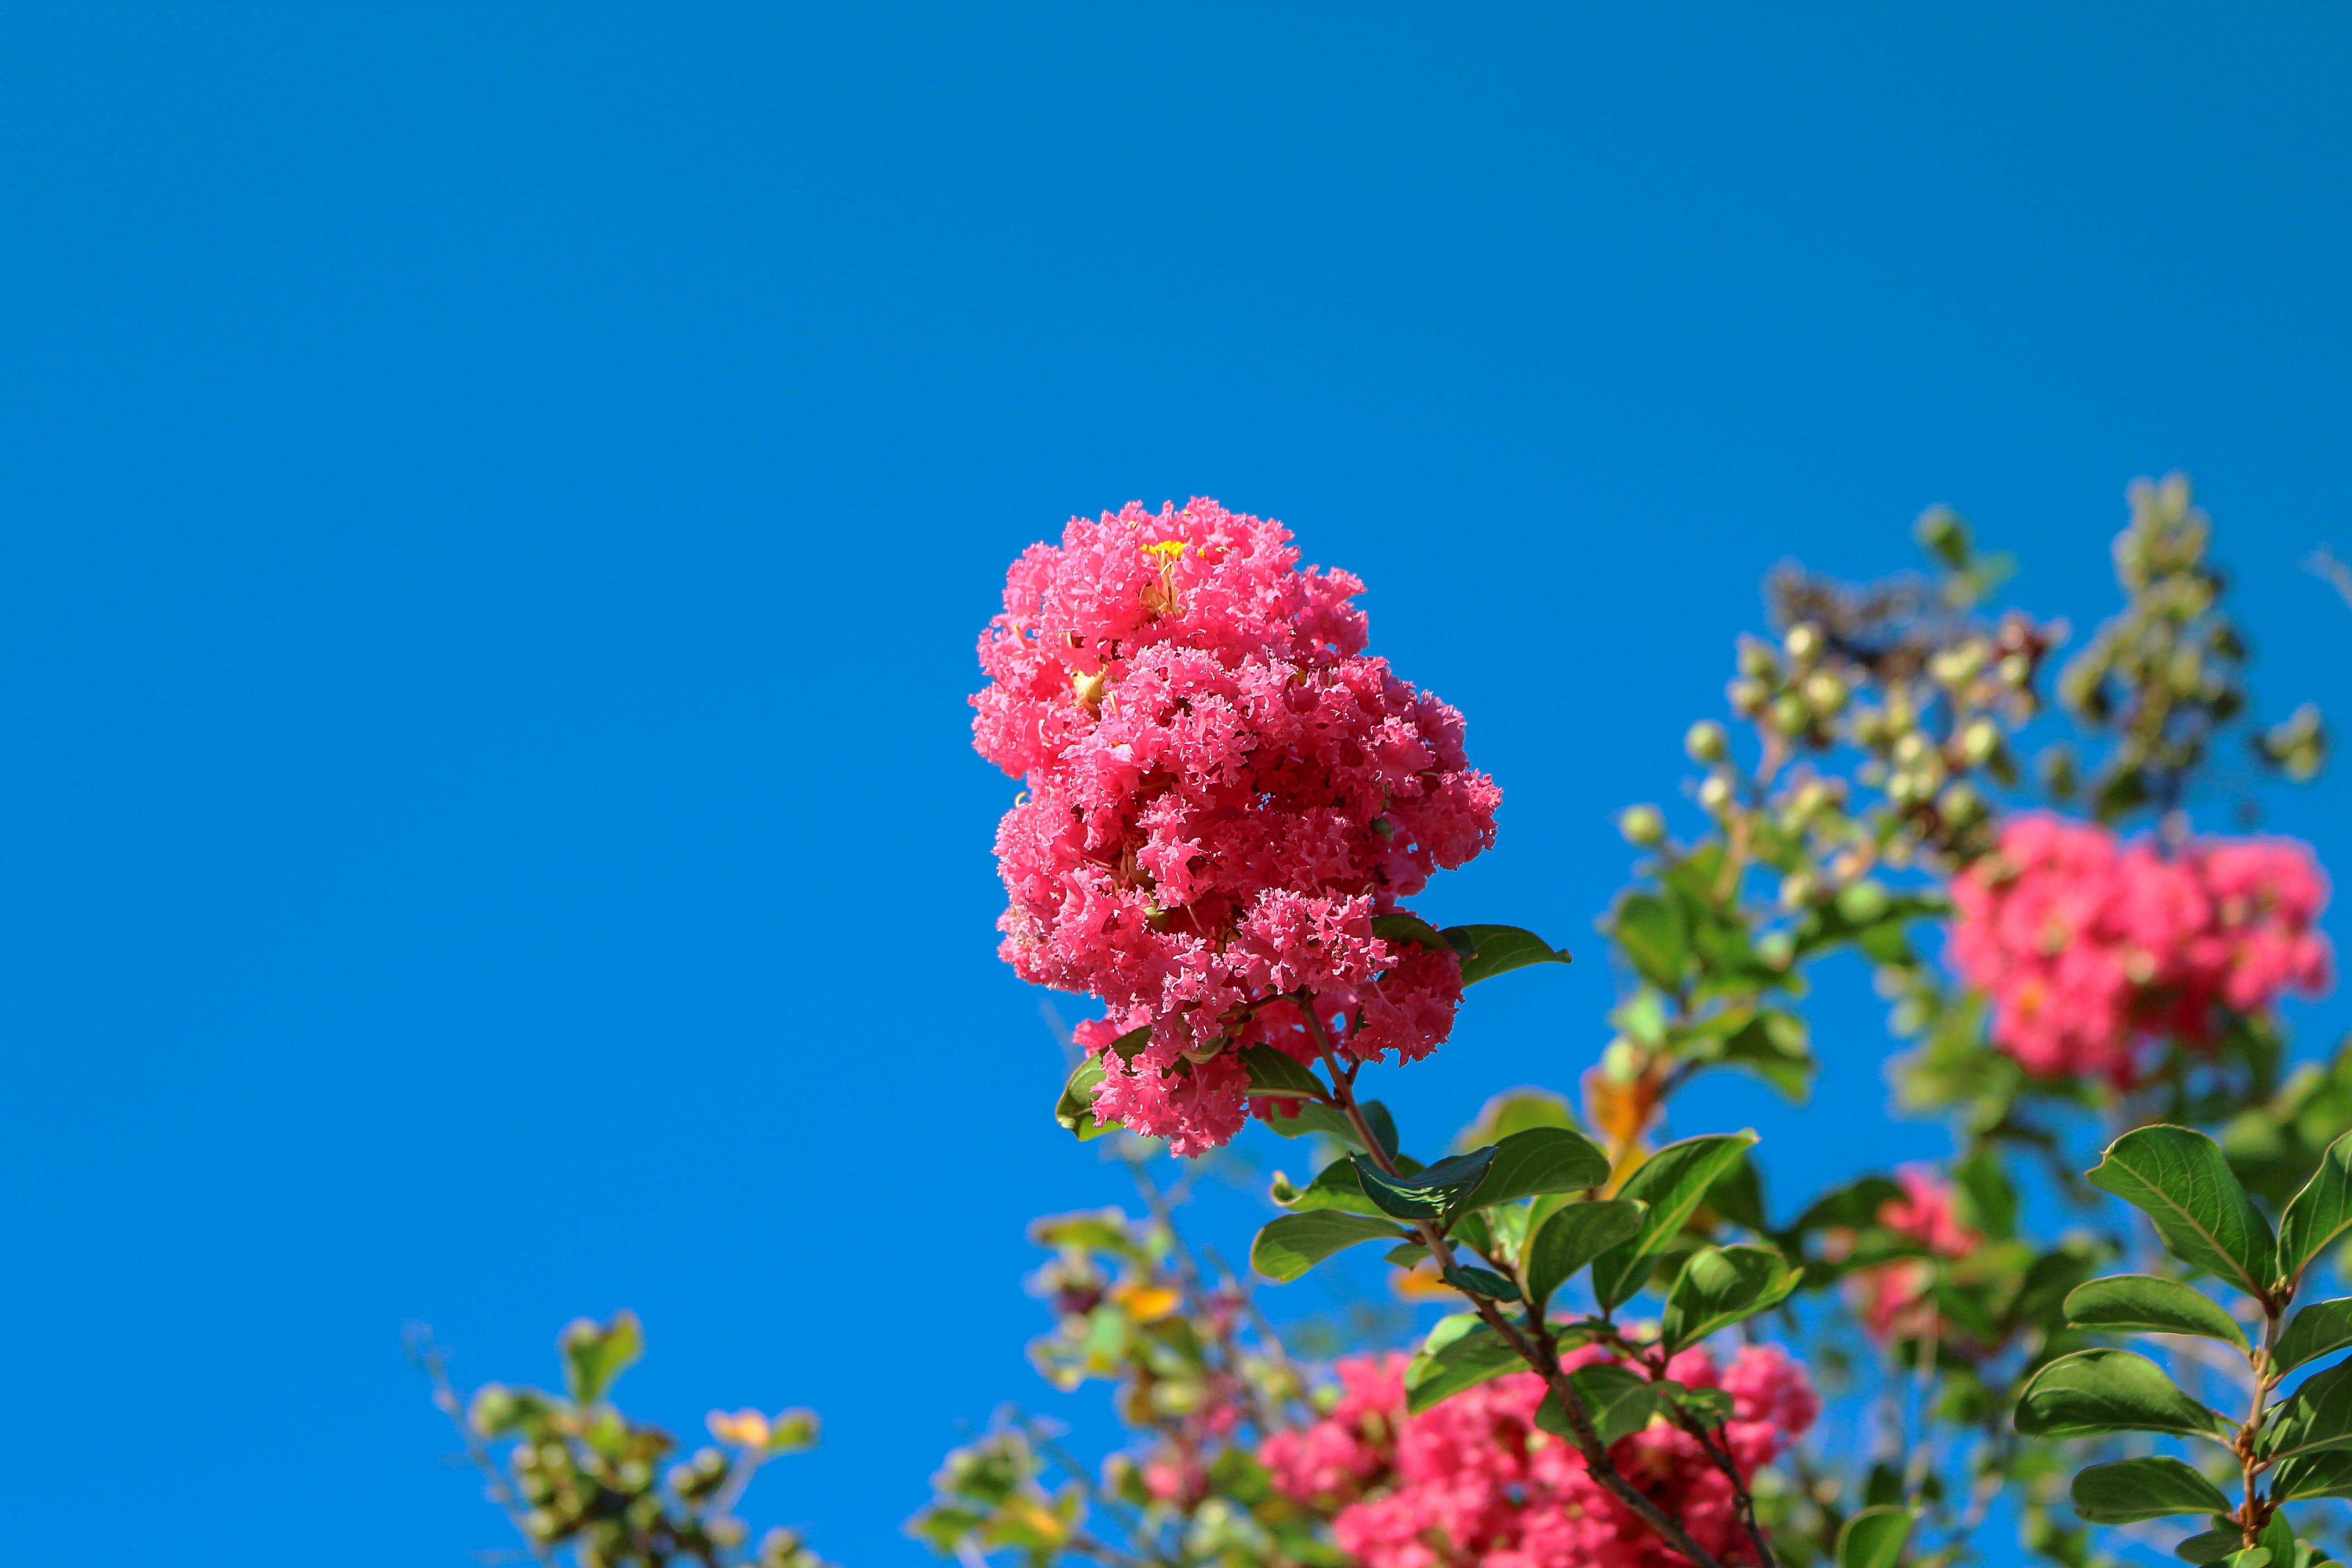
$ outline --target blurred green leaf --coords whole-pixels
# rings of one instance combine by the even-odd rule
[[[1886,1505],[1864,1509],[1848,1521],[1839,1531],[1835,1554],[1838,1568],[1897,1568],[1916,1517],[1911,1510],[1901,1506]]]
[[[1294,1212],[1310,1212],[1322,1209],[1333,1209],[1376,1217],[1383,1214],[1364,1193],[1353,1161],[1344,1156],[1326,1166],[1305,1189],[1296,1188],[1278,1172],[1270,1193],[1275,1203]]]
[[[1808,1101],[1817,1067],[1803,1022],[1793,1014],[1773,1008],[1761,1011],[1721,1043],[1719,1058],[1723,1062],[1749,1069],[1794,1104],[1802,1105]]]
[[[634,1312],[624,1309],[603,1325],[584,1317],[567,1325],[559,1337],[559,1348],[565,1364],[568,1388],[573,1399],[583,1405],[600,1402],[618,1376],[643,1355],[644,1342],[641,1322]]]
[[[2174,1546],[2175,1554],[2184,1561],[2202,1568],[2223,1561],[2242,1548],[2242,1532],[2235,1526],[2204,1531],[2189,1537]]]
[[[1633,893],[1619,900],[1612,927],[1612,935],[1637,973],[1666,992],[1680,993],[1690,960],[1689,935],[1684,917],[1678,905],[1648,894]]]
[[[1280,1137],[1294,1138],[1317,1133],[1328,1134],[1359,1149],[1365,1147],[1351,1121],[1337,1107],[1306,1101],[1274,1101],[1267,1104],[1264,1120]],[[1393,1159],[1398,1154],[1398,1141],[1394,1122],[1381,1101],[1370,1100],[1360,1102],[1359,1110],[1387,1153]],[[1281,1108],[1286,1104],[1296,1106],[1296,1114],[1285,1114]]]
[[[1435,952],[1456,952],[1439,931],[1417,916],[1403,912],[1391,912],[1372,917],[1371,925],[1374,936],[1391,944],[1405,943],[1416,944]]]
[[[1064,1087],[1055,1112],[1056,1124],[1075,1133],[1081,1142],[1091,1140],[1117,1129],[1118,1124],[1101,1121],[1092,1112],[1092,1099],[1106,1075],[1099,1058],[1089,1054],[1073,1069]]]
[[[1525,1363],[1510,1344],[1474,1313],[1459,1313],[1444,1318],[1432,1330],[1420,1351],[1406,1366],[1405,1381],[1408,1413],[1419,1414],[1454,1394],[1525,1367]]]

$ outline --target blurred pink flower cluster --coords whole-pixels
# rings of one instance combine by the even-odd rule
[[[1940,1331],[1932,1300],[1937,1265],[1930,1258],[1908,1258],[1855,1271],[1847,1280],[1847,1291],[1868,1331],[1875,1338],[1921,1339]],[[1930,1166],[1907,1164],[1896,1173],[1904,1195],[1881,1205],[1878,1218],[1882,1227],[1927,1248],[1934,1258],[1958,1259],[1975,1252],[1982,1238],[1957,1218],[1954,1185]]]
[[[2018,819],[2004,829],[1997,850],[1956,879],[1951,957],[1962,978],[1990,994],[1995,1007],[1993,1039],[2029,1070],[2044,1077],[2103,1077],[2122,1088],[2137,1081],[2142,1043],[2165,1038],[2200,1047],[2217,1042],[2231,1016],[2259,1012],[2289,988],[2315,993],[2329,981],[2329,948],[2313,924],[2328,896],[2326,879],[2305,845],[2281,839],[2217,840],[2190,844],[2169,855],[2145,842],[2124,844],[2104,827],[2039,816]]]
[[[1328,1416],[1307,1431],[1267,1437],[1261,1453],[1276,1486],[1296,1500],[1335,1512],[1337,1544],[1365,1568],[1663,1568],[1686,1561],[1591,1476],[1573,1444],[1532,1425],[1545,1389],[1534,1373],[1516,1373],[1455,1395],[1417,1416],[1404,1415],[1402,1355],[1341,1361],[1342,1396]],[[1813,1424],[1820,1404],[1801,1367],[1775,1347],[1747,1347],[1724,1369],[1704,1348],[1686,1351],[1668,1363],[1667,1375],[1691,1388],[1721,1388],[1734,1396],[1735,1415],[1722,1431],[1743,1479],[1775,1458]],[[1685,1528],[1699,1546],[1727,1563],[1754,1562],[1727,1480],[1690,1435],[1657,1417],[1645,1429],[1619,1440],[1610,1454],[1622,1473]],[[1562,1358],[1570,1368],[1609,1358],[1593,1347]]]
[[[1461,715],[1365,654],[1366,617],[1349,602],[1363,584],[1341,571],[1302,571],[1284,527],[1201,500],[1070,521],[1059,545],[1033,545],[1009,571],[1003,605],[979,644],[989,685],[974,697],[976,749],[1027,785],[997,832],[1000,869],[1010,897],[1001,952],[1024,979],[1099,997],[1111,1011],[1076,1032],[1107,1068],[1095,1110],[1191,1154],[1228,1142],[1248,1115],[1239,1047],[1262,1040],[1310,1061],[1318,1050],[1290,995],[1307,995],[1343,1056],[1421,1058],[1446,1037],[1461,992],[1455,955],[1376,938],[1370,922],[1421,889],[1434,868],[1457,867],[1492,844],[1498,788],[1465,763]],[[1150,1041],[1123,1061],[1109,1042],[1148,1026]]]

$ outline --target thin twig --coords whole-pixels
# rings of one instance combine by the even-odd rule
[[[410,1334],[408,1349],[411,1361],[425,1372],[433,1385],[433,1403],[449,1418],[469,1460],[485,1479],[488,1496],[506,1513],[534,1559],[547,1568],[559,1568],[555,1557],[527,1526],[528,1515],[498,1468],[485,1444],[464,1419],[460,1402],[446,1373],[447,1357],[425,1329]]]

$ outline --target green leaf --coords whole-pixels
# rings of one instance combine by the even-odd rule
[[[2240,1325],[2217,1303],[2185,1283],[2151,1276],[2127,1275],[2091,1280],[2073,1290],[2063,1301],[2068,1321],[2081,1328],[2108,1331],[2159,1332],[2210,1337],[2246,1351],[2249,1344]]]
[[[2294,1282],[2314,1259],[2352,1227],[2352,1131],[2330,1143],[2311,1179],[2286,1205],[2280,1222],[2278,1271],[2283,1279]]]
[[[1649,1278],[1649,1259],[1674,1239],[1717,1181],[1758,1141],[1754,1132],[1727,1135],[1709,1135],[1676,1142],[1658,1151],[1625,1183],[1617,1196],[1644,1203],[1649,1207],[1642,1228],[1633,1238],[1603,1254],[1593,1265],[1593,1289],[1605,1310],[1638,1293]]]
[[[1303,1101],[1271,1101],[1265,1109],[1265,1122],[1280,1136],[1295,1138],[1318,1132],[1331,1136],[1361,1150],[1365,1146],[1352,1121],[1336,1106]],[[1358,1108],[1387,1154],[1393,1159],[1399,1149],[1394,1122],[1381,1101],[1361,1101]],[[1284,1106],[1295,1107],[1296,1114],[1284,1114]]]
[[[2029,1436],[2074,1437],[2131,1430],[2214,1436],[2223,1423],[2221,1417],[2178,1389],[2154,1363],[2132,1352],[2098,1347],[2053,1360],[2034,1374],[2018,1398],[2015,1430]]]
[[[1717,1331],[1776,1305],[1789,1295],[1802,1276],[1778,1252],[1768,1247],[1740,1245],[1727,1247],[1703,1247],[1689,1258],[1669,1292],[1661,1328],[1662,1348],[1670,1355],[1698,1342]]]
[[[1663,1381],[1656,1385],[1676,1405],[1700,1423],[1710,1427],[1721,1426],[1737,1413],[1734,1396],[1721,1388],[1686,1388],[1679,1384]]]
[[[1605,1184],[1612,1167],[1606,1152],[1580,1132],[1564,1128],[1542,1127],[1512,1133],[1492,1147],[1492,1165],[1464,1207],[1480,1208],[1532,1196],[1579,1192]]]
[[[2276,1247],[2268,1225],[2231,1173],[2220,1146],[2205,1134],[2175,1125],[2154,1125],[2135,1130],[2114,1141],[2087,1180],[2148,1213],[2167,1247],[2182,1259],[2257,1299],[2266,1296],[2277,1275]]]
[[[2242,1549],[2242,1532],[2234,1526],[2206,1531],[2176,1543],[2174,1553],[2184,1561],[2201,1568],[2221,1562]]]
[[[2239,1550],[2221,1561],[2227,1568],[2267,1568],[2272,1560],[2272,1552],[2266,1548],[2258,1546]]]
[[[1366,1196],[1384,1213],[1407,1221],[1442,1220],[1449,1216],[1485,1179],[1496,1159],[1496,1149],[1493,1147],[1442,1160],[1411,1175],[1391,1175],[1381,1170],[1367,1154],[1351,1155]]]
[[[1897,1568],[1916,1517],[1910,1509],[1897,1505],[1883,1505],[1861,1510],[1840,1530],[1835,1552],[1838,1568]]]
[[[2270,1562],[2283,1564],[2284,1568],[2293,1568],[2298,1558],[2295,1537],[2290,1521],[2282,1508],[2273,1511],[2257,1537],[2258,1548],[2268,1551]]]
[[[1402,911],[1373,916],[1371,926],[1374,936],[1391,944],[1412,943],[1437,952],[1454,951],[1438,930],[1417,916]]]
[[[568,1323],[559,1337],[559,1348],[565,1364],[568,1388],[573,1399],[583,1405],[601,1401],[617,1377],[643,1355],[644,1342],[641,1324],[635,1312],[623,1309],[604,1325],[583,1317]]]
[[[1568,1377],[1604,1447],[1643,1428],[1658,1408],[1659,1395],[1657,1387],[1626,1368],[1612,1363],[1601,1363],[1576,1369]],[[1575,1435],[1557,1390],[1548,1391],[1534,1418],[1538,1428],[1572,1440]]]
[[[2302,1454],[2352,1448],[2352,1363],[2340,1363],[2310,1377],[2274,1411],[2270,1422],[2257,1440],[2256,1452],[2263,1458],[2279,1462]]]
[[[2352,1450],[2317,1451],[2280,1463],[2273,1475],[2273,1496],[2278,1501],[2303,1500],[2322,1498],[2352,1498]]]
[[[2352,1297],[2314,1303],[2294,1312],[2273,1351],[2272,1368],[2280,1373],[2352,1345]]]
[[[1405,1375],[1408,1413],[1417,1415],[1458,1392],[1525,1367],[1525,1363],[1508,1342],[1472,1313],[1460,1313],[1444,1319],[1433,1328],[1423,1347],[1408,1365]]]
[[[1549,1090],[1529,1087],[1506,1091],[1488,1100],[1475,1121],[1456,1135],[1453,1147],[1457,1153],[1497,1142],[1514,1133],[1535,1128],[1563,1128],[1580,1131],[1580,1126],[1563,1096]]]
[[[1465,987],[1500,974],[1538,963],[1569,963],[1573,961],[1568,951],[1555,948],[1531,931],[1507,925],[1471,924],[1446,928],[1441,934],[1447,942],[1465,954],[1461,961],[1461,982]]]
[[[1530,1302],[1539,1313],[1554,1291],[1603,1252],[1634,1236],[1640,1230],[1647,1206],[1637,1201],[1620,1199],[1571,1204],[1546,1219],[1528,1247],[1523,1272]]]
[[[1247,1075],[1250,1095],[1260,1098],[1283,1098],[1297,1101],[1319,1101],[1328,1098],[1328,1089],[1311,1068],[1288,1054],[1264,1044],[1249,1045],[1239,1056]]]
[[[1679,992],[1689,963],[1689,937],[1682,911],[1676,904],[1648,894],[1634,893],[1620,900],[1612,932],[1631,963],[1643,977],[1668,992]]]
[[[1092,1140],[1118,1128],[1118,1123],[1103,1121],[1092,1112],[1093,1095],[1106,1076],[1100,1058],[1090,1055],[1082,1059],[1066,1080],[1055,1111],[1056,1124],[1075,1133],[1081,1142]]]
[[[1456,1266],[1444,1270],[1443,1277],[1446,1282],[1469,1294],[1492,1300],[1516,1301],[1521,1299],[1518,1288],[1503,1276],[1485,1268],[1465,1266]]]
[[[1752,1071],[1792,1103],[1802,1105],[1808,1100],[1818,1064],[1809,1046],[1805,1026],[1795,1015],[1780,1010],[1763,1010],[1722,1042],[1719,1059]]]
[[[1365,1194],[1352,1160],[1343,1157],[1328,1164],[1305,1189],[1294,1188],[1281,1173],[1276,1172],[1271,1194],[1274,1202],[1291,1211],[1301,1213],[1330,1208],[1380,1218],[1382,1214]]]
[[[1331,1209],[1278,1216],[1260,1230],[1252,1247],[1251,1262],[1259,1272],[1276,1282],[1293,1281],[1328,1256],[1360,1242],[1379,1238],[1392,1240],[1408,1238],[1399,1226],[1379,1220]]]
[[[2231,1501],[2211,1481],[2179,1458],[2149,1457],[2092,1466],[2075,1475],[2071,1491],[2074,1512],[2086,1522],[2121,1524],[2188,1514],[2219,1515],[2231,1510]]]

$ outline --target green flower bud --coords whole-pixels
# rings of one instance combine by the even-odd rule
[[[1638,847],[1654,847],[1663,842],[1666,832],[1663,816],[1656,807],[1647,805],[1637,805],[1624,809],[1617,818],[1617,827],[1626,842]]]
[[[2003,683],[2013,689],[2021,689],[2026,686],[2032,675],[2032,661],[2023,653],[2012,653],[2001,658],[1997,668],[1998,676]]]
[[[1761,681],[1742,678],[1728,682],[1726,689],[1727,698],[1734,712],[1742,717],[1751,717],[1761,709],[1769,695],[1769,689]]]
[[[1855,882],[1841,890],[1836,900],[1839,911],[1848,921],[1856,924],[1864,924],[1876,920],[1885,913],[1890,902],[1888,890],[1874,879],[1865,879]]]
[[[1800,668],[1811,665],[1819,656],[1825,643],[1821,629],[1811,623],[1801,623],[1790,628],[1782,640],[1791,660]]]
[[[1810,871],[1797,871],[1783,878],[1779,888],[1779,901],[1785,910],[1795,910],[1811,903],[1818,889],[1816,879]]]
[[[1711,813],[1720,813],[1731,803],[1733,791],[1729,783],[1722,775],[1712,775],[1701,784],[1697,792],[1699,805]]]
[[[1803,700],[1792,693],[1784,693],[1770,704],[1770,720],[1774,729],[1786,737],[1793,738],[1803,733],[1811,725],[1811,716]]]
[[[1721,761],[1727,755],[1727,737],[1722,726],[1714,721],[1703,720],[1693,724],[1686,732],[1685,742],[1685,751],[1692,760],[1705,764]]]
[[[1802,687],[1803,699],[1815,714],[1826,718],[1841,711],[1848,700],[1849,693],[1844,682],[1833,673],[1823,668],[1809,675]]]
[[[1742,674],[1751,679],[1769,682],[1777,681],[1780,674],[1780,663],[1772,649],[1768,645],[1743,638],[1738,656],[1738,667]]]
[[[1956,826],[1965,826],[1981,817],[1985,810],[1985,804],[1980,795],[1971,786],[1964,783],[1954,783],[1944,789],[1937,801],[1938,813],[1948,822]]]

